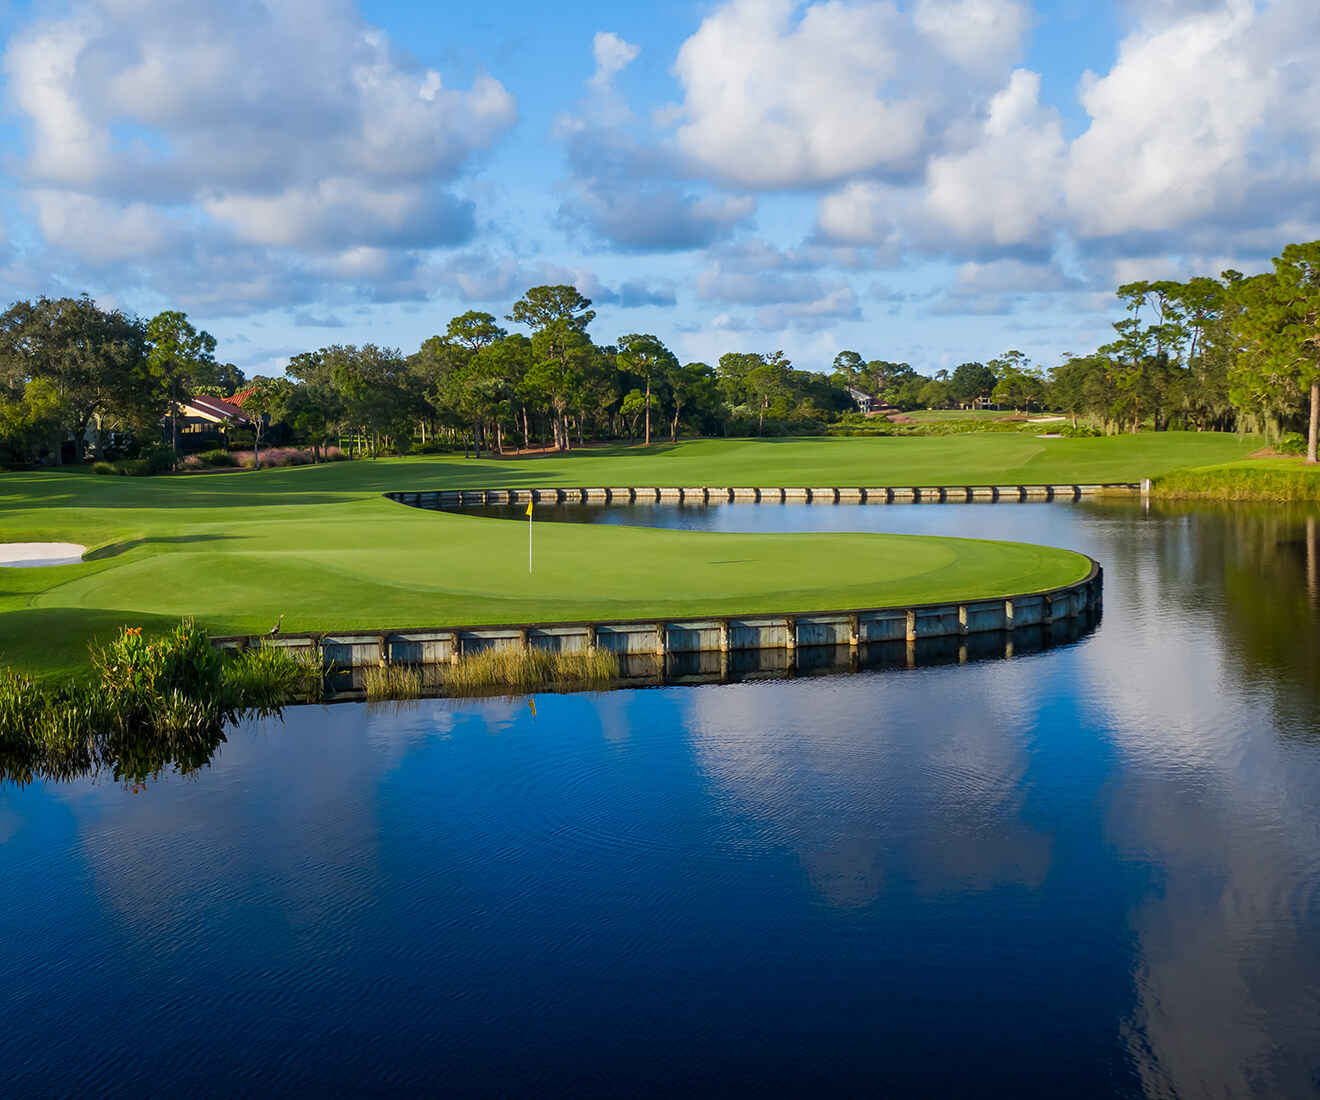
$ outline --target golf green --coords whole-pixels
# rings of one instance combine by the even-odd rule
[[[413,510],[381,498],[381,490],[491,485],[750,484],[920,484],[1127,479],[1176,464],[1173,448],[1114,446],[1112,440],[1043,440],[989,435],[905,440],[711,441],[640,453],[623,447],[541,459],[468,461],[450,457],[343,463],[317,467],[146,479],[97,477],[80,470],[0,474],[0,540],[78,542],[91,548],[82,564],[0,571],[0,664],[53,676],[85,668],[88,641],[109,637],[123,624],[160,628],[188,615],[216,634],[265,631],[283,614],[285,631],[820,610],[896,605],[1032,592],[1071,583],[1088,572],[1084,557],[1052,548],[970,540],[845,533],[750,535],[567,524],[537,525],[535,572],[528,575],[526,529],[519,523]],[[1237,455],[1241,445],[1232,437],[1183,436],[1185,462]]]

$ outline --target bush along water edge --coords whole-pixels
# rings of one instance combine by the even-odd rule
[[[0,780],[23,784],[44,779],[65,780],[109,770],[117,780],[136,786],[169,770],[188,776],[208,765],[231,723],[244,718],[277,715],[286,704],[321,701],[325,691],[325,672],[317,655],[267,644],[233,652],[214,648],[206,631],[189,619],[155,637],[136,627],[124,627],[111,643],[92,647],[90,679],[51,686],[11,669],[0,669]],[[441,668],[436,682],[411,665],[388,665],[364,669],[361,682],[368,702],[417,699],[428,693],[466,697],[538,690],[602,690],[615,684],[621,673],[616,655],[602,649],[580,652],[489,649],[463,655],[455,664]]]
[[[91,649],[91,679],[51,687],[10,669],[0,670],[0,779],[23,784],[44,778],[64,780],[109,769],[118,780],[137,785],[170,769],[186,776],[209,764],[230,723],[243,717],[273,714],[294,700],[320,698],[321,672],[304,659],[275,648],[259,647],[231,656],[213,647],[206,632],[187,619],[163,635],[146,636],[141,628],[125,627],[114,641]]]

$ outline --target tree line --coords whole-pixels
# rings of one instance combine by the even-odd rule
[[[597,345],[587,331],[595,316],[590,301],[569,285],[531,287],[503,320],[527,331],[509,331],[492,313],[464,312],[411,354],[373,344],[329,346],[291,356],[283,378],[247,378],[235,365],[216,361],[214,337],[195,328],[180,311],[168,311],[148,320],[101,308],[88,296],[16,302],[0,317],[0,461],[21,462],[112,458],[121,447],[178,449],[179,407],[200,393],[232,399],[250,416],[244,439],[258,447],[283,434],[314,449],[345,437],[358,452],[373,455],[456,447],[477,453],[544,446],[568,450],[589,440],[679,438],[680,434],[766,434],[816,430],[855,407],[846,387],[835,377],[794,368],[783,352],[726,354],[715,367],[699,362],[683,363],[655,334],[625,333],[612,345]]]
[[[1046,373],[1032,367],[1013,353],[990,364],[998,373],[993,396],[1016,406],[1034,400],[1041,406],[1085,417],[1111,431],[1179,429],[1259,432],[1274,440],[1291,436],[1314,464],[1320,427],[1320,241],[1289,245],[1273,261],[1273,270],[1251,277],[1230,269],[1217,278],[1135,281],[1116,290],[1126,315],[1112,326],[1116,337],[1087,355],[1066,356]]]
[[[180,311],[165,311],[148,320],[100,307],[86,294],[78,297],[15,302],[0,317],[0,460],[61,462],[66,453],[79,462],[87,451],[101,459],[119,438],[161,442],[161,422],[169,420],[178,403],[198,393],[232,394],[243,381],[243,374],[235,365],[215,361],[215,338],[194,328]]]
[[[716,367],[700,362],[683,363],[656,334],[624,333],[611,345],[597,345],[587,330],[596,316],[590,301],[569,285],[531,287],[503,319],[528,331],[509,331],[494,314],[472,310],[450,320],[443,334],[430,337],[412,355],[374,345],[335,345],[292,356],[284,378],[261,382],[248,404],[291,427],[306,440],[345,434],[370,454],[440,446],[460,446],[477,454],[544,446],[566,451],[592,440],[628,438],[648,443],[662,435],[676,442],[681,434],[764,433],[827,423],[854,406],[845,388],[817,372],[795,370],[783,353],[724,355]]]
[[[810,432],[859,416],[855,396],[866,395],[901,410],[994,404],[1029,413],[1053,409],[1107,430],[1252,430],[1276,436],[1305,426],[1308,459],[1315,462],[1320,404],[1320,241],[1286,247],[1270,272],[1251,277],[1229,270],[1217,278],[1131,282],[1117,289],[1126,311],[1110,342],[1044,370],[1018,351],[925,375],[909,365],[841,350],[828,373],[796,369],[782,352],[729,352],[712,365],[680,360],[655,334],[627,333],[605,346],[592,341],[593,304],[570,285],[532,287],[503,318],[476,310],[455,317],[411,354],[374,344],[329,346],[292,356],[283,378],[247,380],[235,365],[216,361],[214,337],[191,326],[183,312],[167,311],[147,320],[99,307],[88,296],[16,302],[0,318],[0,462],[80,460],[118,446],[178,446],[177,406],[200,393],[237,399],[250,417],[256,446],[270,427],[315,449],[341,438],[368,455],[461,447],[477,454],[543,446],[565,451],[599,439],[678,440],[681,435],[756,435]]]

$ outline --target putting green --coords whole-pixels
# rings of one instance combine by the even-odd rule
[[[1043,590],[1078,581],[1090,567],[1081,555],[1051,548],[971,540],[843,533],[752,535],[543,523],[536,527],[535,573],[527,574],[527,531],[522,523],[419,511],[384,500],[379,491],[464,485],[601,484],[927,484],[939,482],[914,470],[900,480],[868,468],[889,443],[906,447],[925,440],[810,441],[805,451],[783,443],[694,445],[659,455],[582,455],[515,462],[425,459],[174,478],[95,477],[82,470],[0,475],[0,539],[15,542],[79,542],[92,548],[81,564],[32,569],[0,569],[0,664],[54,676],[85,668],[88,641],[110,637],[121,624],[161,627],[189,614],[215,634],[263,632],[283,613],[287,631],[826,610],[978,598]],[[1001,480],[992,464],[1001,437],[988,436],[978,465],[965,437],[956,439],[974,482]],[[1069,480],[1040,470],[1030,480]],[[821,455],[841,464],[829,478]],[[690,468],[706,451],[705,470]]]

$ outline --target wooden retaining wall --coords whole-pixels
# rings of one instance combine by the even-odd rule
[[[569,503],[608,504],[663,503],[778,503],[795,502],[837,504],[955,503],[1046,501],[1074,501],[1103,492],[1140,489],[1137,483],[974,486],[896,487],[619,487],[464,489],[388,492],[386,498],[410,506],[430,509],[488,505],[519,505],[531,502],[556,504]]]
[[[851,649],[884,642],[916,642],[928,638],[955,637],[1050,624],[1099,610],[1102,604],[1103,570],[1093,559],[1087,576],[1074,584],[1044,592],[1000,598],[898,607],[686,619],[635,620],[448,627],[282,634],[274,638],[235,636],[212,639],[215,646],[240,649],[261,643],[313,654],[324,668],[341,670],[388,664],[428,666],[455,662],[464,654],[488,648],[540,648],[577,652],[600,647],[624,657],[648,655],[663,659],[671,655],[772,649],[785,651],[791,660],[798,648],[847,646]]]
[[[649,654],[619,656],[619,675],[613,686],[636,687],[722,683],[856,672],[874,669],[899,670],[1009,658],[1074,643],[1093,628],[1100,615],[1097,611],[1039,626],[1019,626],[1015,630],[883,643],[873,642],[858,646],[806,646],[791,651],[784,649],[735,650],[728,652],[670,652],[662,659]],[[365,668],[335,670],[327,679],[322,702],[365,701]],[[445,665],[419,666],[422,697],[446,694]],[[581,689],[571,685],[542,685],[537,692],[569,692]]]

